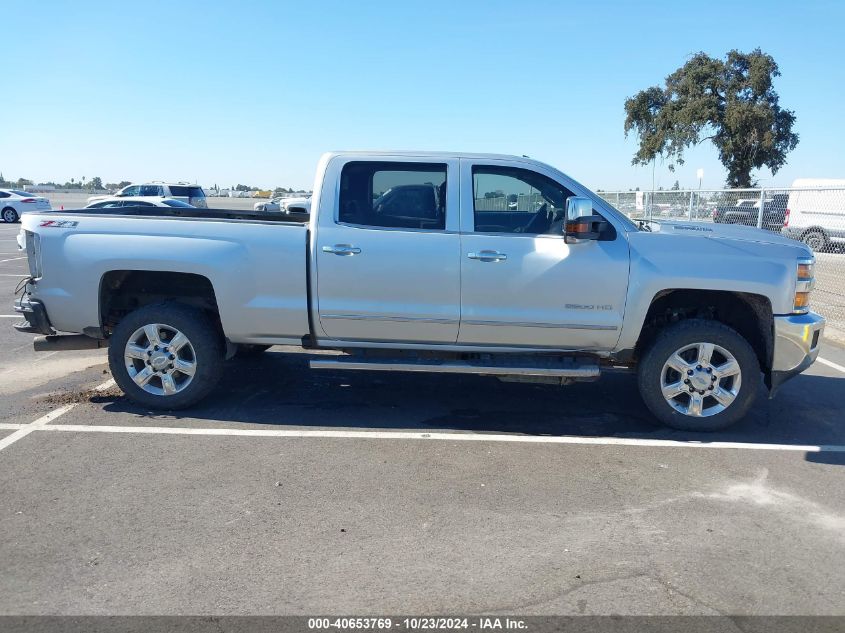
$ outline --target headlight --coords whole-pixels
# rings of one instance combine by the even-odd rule
[[[796,280],[796,288],[793,313],[805,313],[809,310],[810,295],[815,283],[814,272],[815,262],[815,258],[802,258],[797,261]]]
[[[35,279],[42,277],[41,256],[41,250],[40,235],[26,230],[26,247],[30,276]]]

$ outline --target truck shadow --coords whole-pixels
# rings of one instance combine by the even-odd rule
[[[634,374],[609,373],[595,383],[579,383],[565,387],[519,383],[505,383],[489,376],[310,370],[306,362],[315,356],[304,354],[286,354],[270,352],[253,359],[230,361],[216,392],[199,406],[170,414],[179,422],[204,421],[250,428],[325,428],[465,431],[483,433],[509,433],[545,436],[568,436],[664,439],[701,443],[732,442],[822,446],[832,448],[845,445],[841,403],[845,398],[845,379],[802,375],[785,384],[775,400],[768,400],[766,391],[761,387],[756,406],[744,420],[728,430],[712,433],[696,433],[671,430],[656,423],[640,399]],[[162,424],[159,412],[148,411],[122,398],[106,404],[105,411],[129,413]],[[812,461],[842,464],[843,452],[825,451],[807,454]]]

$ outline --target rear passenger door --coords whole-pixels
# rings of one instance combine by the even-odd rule
[[[455,343],[458,333],[460,298],[458,214],[458,160],[411,159],[376,161],[360,161],[337,158],[331,181],[341,184],[330,200],[324,191],[320,201],[316,247],[317,301],[320,325],[326,337],[333,339],[382,342]]]

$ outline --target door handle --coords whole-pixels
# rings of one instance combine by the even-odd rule
[[[483,251],[467,253],[468,258],[482,261],[483,262],[495,262],[508,260],[506,254],[491,250],[481,250]]]
[[[348,244],[337,244],[332,246],[323,246],[322,251],[326,253],[330,253],[343,256],[347,256],[356,255],[361,253],[361,249]]]

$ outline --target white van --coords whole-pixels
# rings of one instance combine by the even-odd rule
[[[785,219],[782,234],[802,241],[816,251],[828,250],[833,243],[845,242],[845,179],[813,179],[804,178],[793,181],[792,190],[789,194]]]

